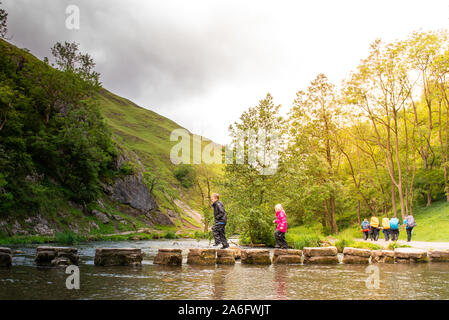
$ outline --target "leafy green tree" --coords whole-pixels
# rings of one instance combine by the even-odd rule
[[[266,160],[273,152],[276,147],[276,142],[268,137],[262,138],[257,133],[276,133],[271,136],[278,135],[278,140],[282,139],[281,133],[284,121],[279,113],[280,105],[275,105],[271,95],[267,94],[265,98],[259,101],[258,105],[249,109],[242,114],[239,121],[230,126],[232,142],[229,148],[236,151],[233,155],[232,162],[225,165],[224,192],[223,199],[226,199],[226,209],[229,214],[228,223],[230,232],[241,232],[244,238],[253,243],[263,242],[273,244],[274,239],[272,234],[274,230],[272,222],[274,214],[274,207],[278,199],[274,192],[277,179],[277,172],[271,175],[260,174],[268,165]],[[251,152],[258,150],[257,157],[252,157]]]

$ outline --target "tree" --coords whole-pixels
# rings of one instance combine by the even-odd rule
[[[301,91],[298,92],[290,116],[290,126],[296,131],[290,143],[291,154],[290,155],[290,161],[294,162],[304,157],[305,153],[310,159],[320,162],[319,166],[325,168],[319,175],[315,180],[325,194],[329,195],[323,201],[324,213],[323,222],[327,221],[330,228],[331,233],[337,233],[338,229],[336,221],[336,194],[338,182],[337,174],[338,168],[337,162],[340,155],[336,137],[340,129],[342,112],[341,108],[337,99],[334,85],[329,83],[327,77],[323,74],[319,74],[311,83],[306,93]],[[308,135],[307,140],[301,139],[304,134]],[[298,146],[304,144],[299,150],[295,150]],[[303,154],[299,155],[297,151]]]
[[[232,156],[233,163],[227,163],[225,167],[224,196],[227,200],[227,212],[230,212],[228,225],[231,229],[240,231],[249,242],[256,243],[262,242],[267,243],[273,243],[272,226],[273,207],[277,202],[273,192],[277,179],[277,171],[270,175],[264,174],[266,169],[270,168],[273,158],[277,156],[278,146],[282,144],[280,135],[283,123],[283,119],[279,114],[280,105],[275,105],[271,95],[267,94],[265,98],[259,101],[258,105],[249,109],[242,114],[239,121],[230,126],[230,132],[232,140],[229,149],[235,151]],[[278,140],[274,139],[277,134]]]
[[[408,71],[403,63],[404,53],[404,48],[401,43],[396,43],[385,45],[378,39],[371,46],[371,51],[369,57],[363,61],[358,70],[347,84],[346,92],[351,102],[362,110],[371,123],[375,134],[378,147],[382,150],[392,183],[397,189],[401,207],[401,215],[405,217],[405,206],[403,184],[403,170],[400,156],[399,123],[400,112],[410,95],[411,88],[407,87]],[[393,215],[397,216],[396,201],[396,193],[392,189],[392,197]]]

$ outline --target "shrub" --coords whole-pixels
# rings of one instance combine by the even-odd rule
[[[172,231],[168,231],[164,236],[164,238],[169,239],[176,239],[177,237],[177,235]]]
[[[397,241],[393,242],[388,245],[388,249],[393,250],[396,248],[411,248],[411,246],[407,245],[402,245],[397,243]]]
[[[355,245],[355,241],[351,239],[340,239],[335,242],[335,247],[337,247],[338,252],[341,253],[342,253],[345,247],[354,247]]]
[[[195,177],[195,172],[194,168],[190,165],[184,164],[179,164],[175,169],[173,173],[176,179],[180,182],[183,187],[188,188],[192,187],[194,185]]]
[[[84,240],[85,239],[81,236],[77,235],[74,233],[70,231],[66,231],[68,232],[62,232],[56,233],[55,238],[55,242],[63,244],[68,245],[74,244],[80,241]]]

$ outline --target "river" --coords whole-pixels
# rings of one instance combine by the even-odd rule
[[[0,299],[198,299],[433,299],[449,299],[449,264],[441,263],[378,265],[380,280],[378,289],[367,289],[366,280],[369,275],[365,272],[367,265],[274,265],[266,266],[242,265],[239,261],[233,266],[192,266],[184,264],[176,267],[153,265],[152,261],[159,248],[182,248],[185,259],[189,248],[208,247],[209,241],[183,240],[155,240],[151,241],[121,242],[94,242],[77,244],[80,256],[80,290],[67,290],[65,283],[68,276],[63,268],[51,268],[35,267],[34,260],[36,245],[9,246],[13,251],[19,250],[24,252],[13,255],[13,265],[10,269],[0,268]],[[131,247],[140,248],[146,253],[142,267],[96,267],[94,263],[95,247]]]

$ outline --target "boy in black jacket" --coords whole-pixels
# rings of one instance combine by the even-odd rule
[[[215,223],[212,229],[213,234],[215,239],[215,243],[214,246],[218,246],[221,242],[222,246],[223,244],[222,249],[225,249],[229,247],[229,245],[226,239],[225,233],[225,229],[227,218],[226,212],[224,208],[223,204],[219,199],[219,194],[213,193],[211,196],[212,206],[214,210],[214,215]]]

